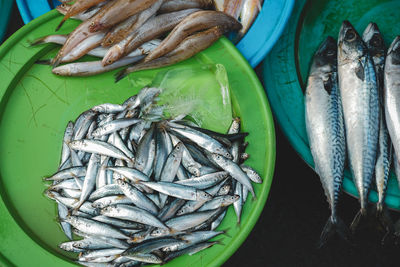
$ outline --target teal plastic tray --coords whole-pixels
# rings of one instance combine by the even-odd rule
[[[13,1],[9,0],[0,0],[0,43],[2,42],[4,35],[7,29],[8,24],[10,15],[11,14]]]
[[[368,1],[354,0],[345,1],[337,0],[314,0],[310,1],[298,0],[295,5],[293,13],[280,39],[263,62],[263,76],[265,88],[274,114],[280,126],[294,148],[299,154],[310,166],[315,167],[310,151],[305,126],[303,93],[313,55],[321,42],[329,35],[337,38],[343,20],[349,20],[361,34],[371,20],[377,23],[384,37],[387,47],[400,32],[400,1],[372,0]],[[389,183],[386,200],[387,206],[400,211],[400,193],[394,173],[392,171]],[[348,168],[345,172],[343,187],[346,192],[357,198],[358,194]],[[370,194],[370,201],[377,202],[376,190],[372,190]]]

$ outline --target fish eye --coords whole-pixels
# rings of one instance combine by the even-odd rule
[[[335,51],[331,49],[328,49],[326,52],[326,56],[333,56],[335,53]]]
[[[355,30],[350,30],[346,32],[345,38],[347,41],[351,41],[355,40],[356,36],[356,35],[354,31]]]
[[[372,42],[373,46],[377,47],[381,45],[381,39],[379,38],[373,38]]]

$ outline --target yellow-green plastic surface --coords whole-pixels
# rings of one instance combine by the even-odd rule
[[[113,75],[116,71],[90,77],[60,77],[52,74],[49,66],[33,64],[37,59],[47,59],[55,55],[58,49],[57,45],[47,45],[29,48],[28,41],[46,35],[55,34],[54,29],[61,19],[60,15],[53,11],[42,16],[23,27],[0,47],[0,220],[0,266],[74,266],[74,254],[64,254],[56,245],[66,239],[56,221],[56,204],[43,195],[45,187],[41,177],[53,173],[57,168],[59,162],[63,132],[68,121],[75,118],[83,111],[97,104],[106,102],[119,103],[152,81],[159,70],[144,71],[132,74],[115,85]],[[232,255],[248,235],[256,222],[265,204],[272,179],[275,159],[275,141],[273,121],[267,100],[260,82],[247,62],[227,39],[223,38],[211,47],[179,65],[215,64],[220,63],[226,67],[231,87],[234,113],[242,118],[243,130],[251,133],[246,139],[250,143],[246,151],[252,156],[246,164],[254,167],[263,177],[265,183],[254,186],[257,196],[257,200],[248,199],[243,211],[241,224],[237,225],[233,209],[229,208],[227,215],[218,229],[228,230],[228,235],[223,237],[222,243],[192,256],[185,255],[170,262],[168,266],[219,266]],[[70,32],[79,23],[68,20],[60,31],[61,34]]]

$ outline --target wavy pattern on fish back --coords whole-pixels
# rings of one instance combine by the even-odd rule
[[[346,151],[345,141],[344,124],[342,107],[340,95],[337,78],[337,72],[333,72],[332,77],[331,75],[332,83],[336,86],[333,86],[330,96],[330,105],[329,110],[330,118],[329,118],[331,126],[332,132],[331,136],[332,148],[332,154],[331,154],[333,165],[332,172],[334,191],[333,190],[332,209],[332,217],[335,218],[336,216],[336,208],[337,204],[338,204],[343,177],[345,159]]]
[[[362,107],[365,115],[364,118],[364,134],[363,136],[364,140],[363,155],[365,156],[362,163],[363,169],[363,180],[362,182],[363,190],[360,194],[362,208],[366,208],[367,202],[367,198],[373,177],[376,160],[379,125],[379,109],[378,88],[374,66],[369,55],[361,58],[361,63],[364,69],[364,81],[361,88],[362,92],[364,106]]]

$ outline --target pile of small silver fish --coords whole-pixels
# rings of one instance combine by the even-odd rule
[[[74,123],[69,121],[64,134],[61,159],[58,171],[53,175],[44,179],[53,182],[45,192],[48,197],[56,201],[58,206],[58,216],[62,229],[70,241],[60,244],[61,249],[79,253],[78,263],[89,266],[132,266],[145,263],[162,264],[184,254],[190,255],[212,246],[219,241],[208,241],[224,232],[216,229],[224,218],[228,207],[233,204],[238,224],[240,221],[241,211],[249,192],[255,197],[252,183],[262,183],[262,179],[255,170],[242,163],[250,156],[244,152],[247,144],[243,142],[248,133],[240,132],[240,118],[234,118],[227,135],[203,129],[184,119],[184,115],[168,120],[163,117],[163,107],[154,104],[162,90],[154,87],[145,87],[136,95],[129,98],[121,105],[108,103],[95,106],[81,114]],[[84,238],[80,240],[73,240],[73,235]]]
[[[57,29],[69,18],[73,18],[83,21],[75,30],[68,35],[52,35],[43,37],[33,41],[32,45],[47,43],[55,43],[63,45],[54,58],[50,60],[40,61],[53,66],[52,73],[63,76],[90,76],[119,68],[128,65],[132,65],[116,74],[116,81],[135,71],[158,68],[171,65],[187,59],[210,46],[224,34],[233,31],[240,31],[238,35],[243,36],[257,15],[261,5],[258,0],[232,1],[217,2],[222,5],[221,11],[205,10],[214,8],[213,0],[85,0],[77,0],[71,5],[64,3],[56,9],[65,16]],[[103,58],[97,61],[71,63],[87,54]],[[239,15],[235,14],[239,11],[242,16],[241,22],[245,25],[244,29],[238,19]],[[157,39],[163,37],[170,32],[163,40]],[[61,63],[70,63],[60,66]]]
[[[393,154],[395,159],[394,164],[398,180],[400,179],[399,161],[400,149],[400,36],[396,37],[387,51],[382,36],[376,24],[370,23],[361,37],[348,21],[344,21],[339,34],[338,43],[330,36],[321,45],[315,55],[308,80],[305,96],[306,124],[311,150],[315,164],[315,169],[320,178],[331,209],[331,215],[321,235],[321,246],[335,231],[344,238],[348,240],[350,232],[336,213],[343,177],[347,153],[354,182],[359,194],[361,208],[351,224],[350,229],[354,233],[361,220],[366,218],[368,213],[368,196],[374,181],[378,195],[378,201],[372,213],[376,214],[380,225],[389,233],[397,232],[385,207],[385,198]]]

